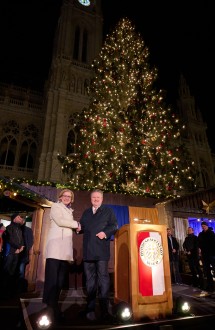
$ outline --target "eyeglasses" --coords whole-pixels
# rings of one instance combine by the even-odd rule
[[[61,196],[67,198],[72,198],[72,196],[64,195]]]

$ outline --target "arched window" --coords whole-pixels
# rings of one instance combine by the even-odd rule
[[[33,167],[33,160],[32,156],[27,153],[25,153],[21,155],[19,163],[19,167],[32,169]]]
[[[37,148],[39,137],[39,132],[37,128],[32,124],[27,126],[26,126],[23,131],[23,136],[24,140],[22,143],[20,150],[19,167],[31,169],[35,166],[35,161],[37,153]]]
[[[82,50],[82,62],[86,62],[85,63],[87,62],[87,57],[88,41],[88,34],[86,30],[84,30],[83,35]]]
[[[15,136],[17,136],[19,132],[19,128],[16,122],[14,121],[10,121],[4,125],[3,131],[5,134],[5,136],[2,140],[0,144],[0,164],[3,165],[13,166],[14,164],[17,146],[17,142],[15,138]]]
[[[26,141],[24,142],[23,142],[20,153],[21,155],[19,161],[19,167],[31,169],[34,167],[34,161],[37,149],[36,145],[34,142],[30,141]]]
[[[79,55],[79,51],[80,37],[80,29],[78,25],[75,30],[74,46],[73,51],[73,59],[78,60]]]
[[[12,151],[11,150],[7,150],[3,152],[0,156],[0,164],[3,165],[12,166],[14,165],[15,157]]]

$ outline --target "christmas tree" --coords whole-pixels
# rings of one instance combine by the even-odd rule
[[[174,195],[175,191],[180,191],[193,188],[192,164],[181,145],[180,132],[181,128],[178,120],[170,108],[166,107],[163,100],[162,91],[156,92],[155,85],[157,77],[157,68],[150,68],[149,59],[149,51],[140,35],[130,21],[125,18],[120,20],[115,29],[107,38],[97,59],[93,62],[94,78],[89,89],[90,102],[89,108],[84,110],[80,115],[81,119],[81,125],[78,144],[76,148],[77,152],[67,156],[59,155],[59,159],[62,164],[62,171],[68,175],[70,185],[75,189],[83,190],[99,187],[105,191],[160,197]]]

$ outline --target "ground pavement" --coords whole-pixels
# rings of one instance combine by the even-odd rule
[[[172,316],[164,320],[141,320],[141,322],[135,323],[131,321],[127,324],[121,323],[114,319],[108,324],[101,321],[91,322],[85,319],[81,312],[85,307],[85,301],[86,297],[82,290],[75,290],[71,289],[62,293],[61,298],[61,308],[65,315],[65,323],[53,325],[51,329],[102,329],[133,329],[137,330],[141,329],[150,330],[178,330],[183,328],[183,330],[193,329],[198,330],[214,330],[215,326],[215,294],[208,295],[206,292],[188,285],[173,285],[172,288],[173,293],[174,309]],[[0,330],[37,330],[36,320],[44,307],[40,293],[34,292],[29,292],[20,298],[16,298],[4,301],[0,300]],[[181,315],[177,310],[177,304],[182,300],[186,300],[191,304],[191,309],[188,315]]]

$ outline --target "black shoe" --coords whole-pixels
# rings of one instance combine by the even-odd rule
[[[55,319],[56,323],[57,323],[61,324],[65,322],[65,314],[63,312],[59,312],[55,315]]]
[[[112,315],[108,313],[103,314],[101,315],[101,319],[100,319],[102,323],[108,324],[112,324],[114,320]]]
[[[86,310],[81,310],[78,314],[80,318],[86,318]]]
[[[198,288],[203,291],[204,290],[204,286],[203,285],[199,285]]]

